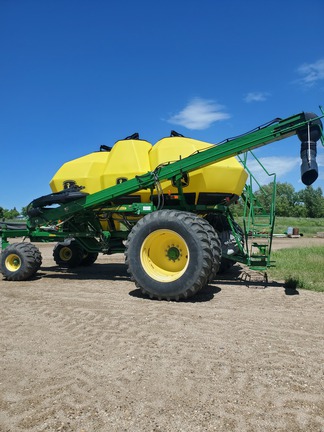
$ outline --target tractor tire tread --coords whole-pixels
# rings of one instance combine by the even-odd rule
[[[7,280],[12,281],[20,281],[27,280],[34,276],[40,267],[42,263],[42,259],[41,254],[39,250],[36,246],[31,243],[22,242],[20,243],[14,243],[8,246],[1,254],[1,271]],[[6,259],[10,254],[14,254],[19,257],[21,264],[19,268],[15,271],[10,270],[6,266]]]
[[[140,290],[151,298],[155,298],[159,300],[173,300],[177,301],[188,298],[196,294],[202,288],[206,285],[211,271],[213,260],[209,237],[204,227],[200,222],[199,217],[191,213],[174,210],[161,210],[149,214],[138,221],[130,233],[126,242],[125,259],[126,266],[131,279]],[[160,226],[161,221],[165,224],[164,229],[170,221],[174,221],[191,236],[195,237],[195,241],[200,245],[199,248],[201,255],[201,266],[195,280],[191,281],[186,281],[184,288],[181,292],[165,293],[160,294],[138,282],[133,272],[137,270],[133,261],[132,253],[132,245],[136,237],[142,235],[142,231],[146,224],[150,224],[154,227],[155,225]]]

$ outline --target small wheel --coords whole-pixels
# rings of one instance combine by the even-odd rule
[[[138,287],[152,298],[172,300],[177,300],[191,296],[198,292],[206,283],[211,272],[212,264],[212,255],[208,235],[199,220],[201,218],[189,213],[171,210],[155,211],[141,219],[133,228],[128,237],[125,254],[128,271]]]
[[[73,240],[68,243],[67,242],[57,243],[53,251],[53,258],[57,265],[63,268],[73,268],[81,264],[83,257],[83,250],[75,240]]]
[[[98,253],[96,252],[91,253],[89,252],[83,251],[83,257],[80,264],[83,266],[89,266],[93,264],[97,259],[98,257]]]
[[[19,281],[26,280],[32,277],[37,271],[40,268],[42,261],[41,255],[39,249],[31,243],[17,243],[10,245],[1,252],[1,271],[5,278],[10,281]]]

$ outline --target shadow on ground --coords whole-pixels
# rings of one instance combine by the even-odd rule
[[[189,302],[205,302],[210,300],[221,291],[221,287],[226,285],[241,286],[246,288],[263,289],[272,287],[285,289],[285,294],[290,296],[300,294],[296,289],[284,287],[284,283],[270,280],[265,273],[254,271],[237,264],[224,273],[218,274],[215,280],[201,290],[193,297],[182,301]],[[47,279],[93,280],[116,281],[131,281],[124,263],[95,263],[91,266],[87,267],[78,267],[71,269],[67,269],[61,268],[55,265],[53,266],[42,267],[32,280]],[[130,295],[134,297],[146,299],[148,296],[142,293],[140,289],[130,291]]]

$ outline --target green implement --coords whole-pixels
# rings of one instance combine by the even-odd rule
[[[7,280],[24,280],[34,276],[41,264],[40,254],[36,246],[21,247],[22,243],[10,244],[9,239],[21,237],[29,238],[31,242],[57,242],[53,252],[54,261],[61,267],[74,267],[93,264],[99,253],[109,254],[125,252],[127,270],[137,286],[151,298],[178,300],[193,295],[214,279],[219,271],[223,271],[238,261],[256,269],[265,269],[271,265],[270,255],[275,215],[275,188],[273,194],[273,203],[270,209],[263,209],[251,190],[256,180],[247,165],[247,153],[262,146],[297,135],[301,143],[301,175],[303,183],[310,186],[319,175],[316,160],[316,145],[319,140],[324,144],[323,126],[321,120],[324,116],[323,110],[320,117],[313,113],[302,113],[283,119],[276,119],[247,133],[204,148],[200,147],[190,155],[171,162],[163,161],[147,172],[129,178],[122,172],[118,173],[115,184],[92,193],[85,193],[83,185],[69,179],[64,182],[65,189],[36,199],[29,204],[26,225],[15,227],[2,222],[0,229],[2,243],[1,272]],[[200,193],[207,167],[227,160],[238,155],[249,181],[240,193],[245,212],[244,226],[240,227],[232,216],[230,204],[240,199],[237,193]],[[138,198],[136,192],[148,190],[147,199]],[[201,174],[197,183],[193,182],[191,175],[199,170]],[[226,168],[222,164],[224,175],[222,182],[226,185]],[[194,193],[187,193],[194,186]]]

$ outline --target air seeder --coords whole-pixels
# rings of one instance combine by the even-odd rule
[[[301,142],[301,176],[304,184],[311,185],[317,179],[316,147],[318,139],[324,142],[322,114],[302,113],[283,119],[278,118],[247,133],[215,145],[188,138],[172,131],[171,136],[160,140],[153,146],[136,134],[116,142],[112,148],[101,146],[100,150],[66,163],[56,173],[50,183],[52,193],[34,200],[29,204],[27,223],[23,226],[13,226],[3,223],[0,228],[2,242],[1,271],[6,280],[15,281],[31,279],[42,265],[41,251],[32,242],[56,242],[52,255],[59,266],[69,268],[93,264],[100,253],[106,254],[125,253],[126,266],[131,278],[140,289],[151,298],[177,300],[191,296],[216,278],[217,273],[238,262],[262,271],[271,265],[270,256],[275,214],[273,202],[270,208],[264,209],[253,193],[252,186],[255,180],[247,165],[248,154],[254,149],[297,134]],[[244,205],[243,227],[239,226],[231,213],[231,205],[240,199]],[[23,237],[30,242],[12,243],[8,239]],[[275,177],[273,194],[275,198]]]

